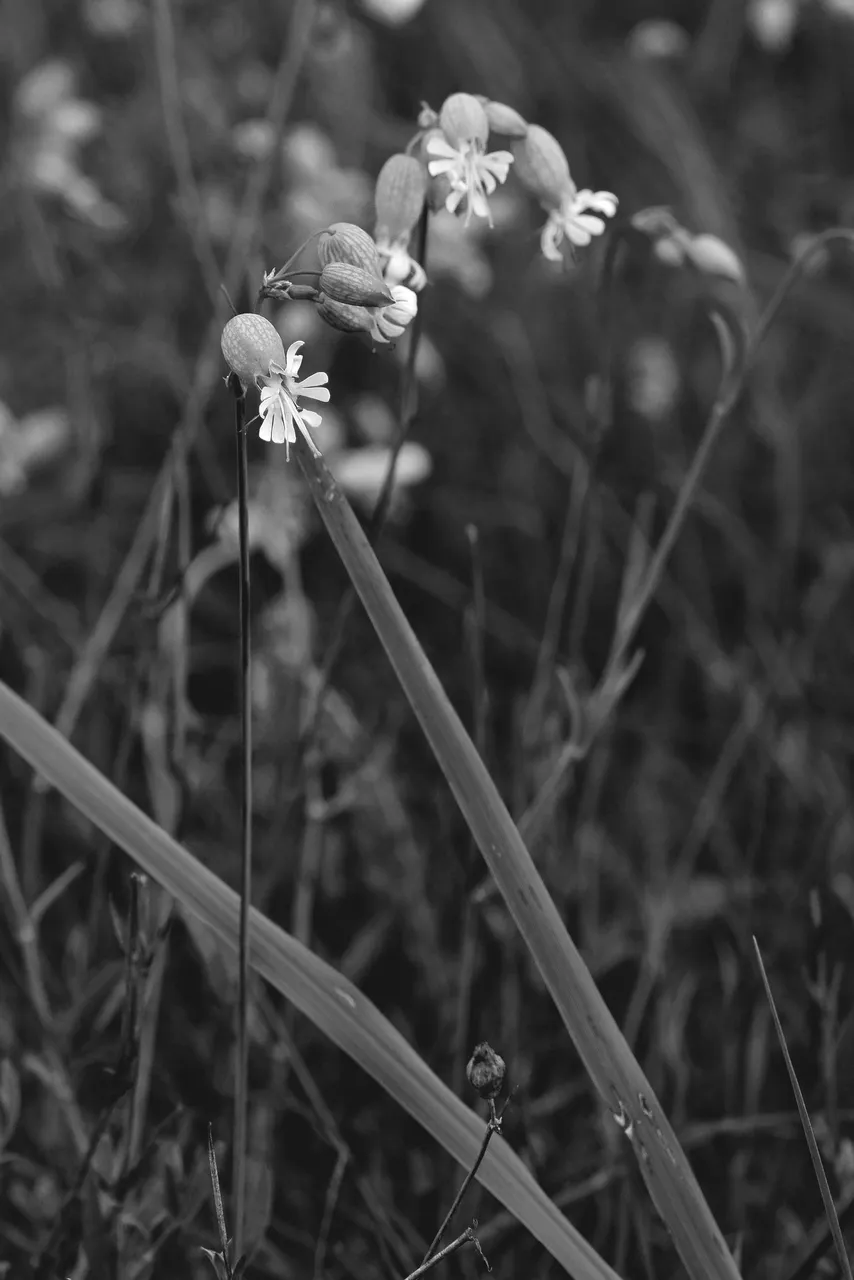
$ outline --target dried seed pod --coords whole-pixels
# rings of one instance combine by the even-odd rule
[[[501,1092],[506,1074],[506,1065],[504,1059],[494,1051],[485,1040],[476,1046],[466,1068],[467,1080],[483,1099],[492,1100]]]
[[[381,276],[348,262],[331,262],[323,267],[320,276],[320,291],[330,299],[336,302],[359,306],[383,306],[393,302],[393,298]]]
[[[479,101],[472,95],[464,93],[456,93],[447,98],[442,107],[439,116],[439,123],[446,138],[452,146],[459,147],[464,143],[479,142],[484,147],[488,139],[489,124],[485,110]]]
[[[376,224],[375,239],[383,238],[392,241],[409,234],[421,215],[427,191],[427,175],[423,166],[414,156],[399,153],[392,156],[385,162],[378,176],[375,190]]]
[[[365,270],[381,277],[381,267],[375,243],[369,234],[357,225],[344,222],[339,222],[330,225],[318,238],[318,254],[322,268],[331,262],[344,262],[361,267]]]
[[[221,335],[221,349],[228,365],[245,387],[258,378],[269,376],[271,363],[285,366],[286,358],[281,336],[270,321],[255,313],[243,313],[232,317],[226,324]]]
[[[524,138],[527,134],[529,126],[522,116],[514,109],[504,104],[488,100],[483,106],[490,126],[490,130],[511,138]]]
[[[573,195],[576,189],[570,173],[568,161],[561,145],[547,130],[537,125],[530,125],[523,139],[514,146],[515,170],[521,181],[541,202],[548,209],[557,208],[567,196]]]

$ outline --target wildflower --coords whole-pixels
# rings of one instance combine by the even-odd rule
[[[325,385],[329,379],[326,373],[313,374],[301,381],[296,381],[303,358],[297,349],[304,344],[300,339],[289,347],[284,368],[272,364],[270,375],[261,390],[259,414],[262,420],[259,435],[263,441],[286,444],[286,460],[289,459],[289,445],[296,442],[296,427],[301,433],[316,457],[321,454],[309,433],[309,428],[317,428],[321,422],[321,415],[312,410],[301,409],[298,404],[299,396],[327,403],[331,395]]]
[[[397,340],[415,317],[418,305],[416,294],[404,285],[395,285],[390,290],[395,301],[390,305],[376,309],[372,331],[373,338],[381,343],[387,343]]]
[[[425,149],[429,155],[436,157],[428,162],[428,171],[432,177],[444,177],[449,181],[450,189],[445,200],[445,206],[452,214],[466,201],[466,225],[474,214],[491,220],[487,198],[506,178],[514,156],[508,151],[484,152],[489,132],[489,121],[483,106],[470,94],[455,94],[446,100],[439,115],[440,133],[436,132],[425,141]]]
[[[394,301],[390,304],[380,307],[370,307],[347,304],[335,301],[326,296],[318,303],[317,312],[332,327],[347,332],[366,332],[377,345],[387,345],[396,341],[402,334],[417,312],[417,296],[412,290],[402,285],[396,285],[389,288]]]
[[[515,172],[523,185],[539,199],[544,208],[548,209],[557,208],[567,196],[575,193],[576,187],[571,177],[568,161],[561,145],[553,135],[539,125],[530,125],[522,140],[514,144],[516,165]]]
[[[302,340],[293,341],[285,355],[281,338],[273,325],[262,317],[252,314],[234,316],[224,327],[221,344],[225,359],[245,388],[252,382],[260,389],[260,439],[286,445],[286,459],[289,459],[289,445],[296,442],[296,428],[300,430],[314,454],[319,456],[319,452],[308,430],[320,426],[321,416],[314,411],[300,408],[298,402],[300,396],[328,403],[327,374],[317,373],[301,381],[296,381],[303,360],[298,348],[304,345]]]
[[[602,234],[606,228],[605,217],[614,217],[618,204],[617,197],[609,192],[593,192],[587,188],[566,195],[559,206],[550,211],[548,219],[541,232],[541,248],[546,259],[561,261],[560,245],[565,237],[574,246],[587,246],[594,236]]]

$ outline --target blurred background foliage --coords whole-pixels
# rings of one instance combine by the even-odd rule
[[[377,0],[309,5],[155,0],[3,0],[3,302],[0,323],[0,672],[132,797],[233,884],[239,831],[233,426],[213,318],[230,252],[248,242],[233,300],[250,307],[261,275],[332,220],[372,225],[373,181],[383,161],[411,138],[420,105],[461,89],[505,102],[557,135],[579,185],[616,192],[622,222],[647,205],[669,205],[690,231],[715,233],[743,258],[750,288],[736,300],[749,323],[812,234],[854,220],[854,8],[849,0],[616,0],[608,5],[541,0]],[[846,244],[825,250],[786,301],[737,412],[725,431],[639,642],[646,656],[628,696],[567,783],[533,850],[570,929],[675,1125],[721,1226],[750,1278],[791,1274],[822,1211],[750,949],[757,934],[838,1199],[854,1197],[852,762],[854,267]],[[556,666],[590,689],[606,659],[634,526],[657,537],[699,439],[721,372],[708,312],[713,290],[637,251],[622,256],[612,297],[614,420],[604,440],[592,438],[589,411],[603,366],[599,244],[563,273],[538,256],[539,213],[511,177],[494,201],[495,230],[440,215],[431,224],[412,452],[379,553],[412,624],[467,725],[479,723],[485,757],[514,813],[522,814],[553,767],[571,728]],[[482,876],[462,823],[365,618],[354,611],[312,735],[304,733],[346,581],[293,469],[252,442],[257,904],[363,987],[438,1072],[460,1090],[471,1044],[488,1037],[520,1085],[504,1130],[551,1196],[623,1276],[676,1275],[680,1267],[608,1114],[600,1106],[500,903],[486,891],[472,913],[465,901]],[[0,1228],[12,1277],[50,1240],[55,1275],[209,1275],[198,1245],[216,1243],[204,1165],[206,1125],[222,1138],[230,1125],[233,975],[208,936],[149,889],[143,891],[143,1095],[108,1115],[80,1196],[74,1179],[113,1085],[127,991],[121,936],[129,899],[129,863],[6,754],[0,846],[8,924],[16,875],[37,921],[43,1007],[12,926],[0,932],[0,1134],[5,1181]],[[252,1062],[253,1276],[375,1277],[411,1270],[440,1221],[459,1170],[353,1066],[267,993],[259,993]],[[331,379],[321,447],[360,510],[369,511],[395,424],[405,347],[377,356],[294,303],[271,317]],[[479,1192],[467,1202],[496,1275],[546,1275],[553,1261]],[[164,464],[172,500],[154,504],[155,549],[128,588],[120,576]],[[283,130],[272,118],[307,11],[307,46]],[[83,649],[105,609],[113,641],[93,665]],[[529,699],[556,578],[567,597],[552,614],[536,700]],[[265,165],[270,176],[249,229],[243,201]],[[188,454],[171,449],[181,423],[195,433]],[[459,1002],[473,938],[470,1009]]]

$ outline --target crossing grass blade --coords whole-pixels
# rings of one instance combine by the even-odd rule
[[[470,1167],[479,1151],[485,1124],[436,1076],[385,1017],[351,982],[256,910],[251,911],[250,966],[288,999],[369,1075],[465,1168]],[[44,778],[203,923],[236,954],[238,944],[239,896],[127,799],[60,734],[4,684],[0,683],[0,735]],[[574,1228],[551,1201],[507,1142],[494,1136],[477,1178],[577,1280],[620,1280],[616,1274]]]
[[[485,861],[536,964],[595,1087],[631,1143],[644,1181],[692,1280],[735,1280],[739,1272],[681,1147],[651,1087],[603,999],[570,936],[499,793],[405,617],[360,524],[324,463],[299,440],[296,452],[319,513],[428,740]],[[575,1068],[567,1052],[567,1072]]]

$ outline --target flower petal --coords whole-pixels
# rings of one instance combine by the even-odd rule
[[[460,159],[461,155],[460,151],[456,148],[445,138],[439,134],[435,134],[428,139],[425,145],[425,150],[432,155],[436,155],[454,159],[456,161]]]
[[[315,429],[321,425],[322,421],[322,415],[311,410],[303,409],[300,412],[301,421],[309,427]]]
[[[320,372],[309,376],[295,385],[295,390],[300,395],[304,393],[304,389],[317,386],[325,386],[328,382],[328,375],[324,372]]]
[[[458,168],[458,164],[457,160],[443,159],[428,162],[428,171],[430,175],[434,177],[442,175],[452,171]]]
[[[299,395],[321,402],[328,402],[330,399],[330,393],[327,387],[308,387],[299,390]]]

